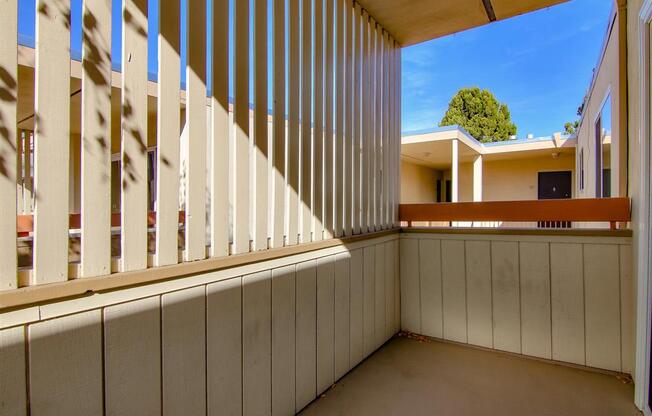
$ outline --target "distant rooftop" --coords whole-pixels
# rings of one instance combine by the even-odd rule
[[[462,127],[458,125],[447,126],[435,127],[403,132],[402,137],[416,136],[435,133],[456,132],[462,133],[464,135],[469,139],[481,146],[491,147],[498,146],[513,145],[545,142],[554,141],[553,135],[547,136],[518,138],[492,142],[481,142],[476,139],[467,131]],[[559,137],[563,140],[572,139],[576,136],[563,134]]]

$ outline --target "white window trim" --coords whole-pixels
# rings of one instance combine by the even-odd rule
[[[650,133],[651,112],[650,100],[651,88],[650,61],[652,57],[650,51],[651,44],[650,31],[652,24],[652,0],[644,0],[639,14],[638,23],[639,38],[638,43],[639,75],[639,119],[638,134],[640,165],[639,203],[638,220],[635,224],[637,251],[637,315],[636,348],[635,403],[647,416],[652,416],[652,411],[648,404],[650,356],[650,326],[652,322],[650,312],[650,302],[652,298],[652,290],[649,262],[652,237],[650,226],[651,222],[650,213],[650,147],[649,143]]]

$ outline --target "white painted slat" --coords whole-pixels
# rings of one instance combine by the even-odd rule
[[[520,242],[519,253],[521,296],[521,310],[522,354],[548,359],[552,359],[551,342],[550,280],[550,266],[549,245],[544,242]]]
[[[271,358],[271,271],[267,270],[243,277],[243,406],[243,415],[260,415],[271,414],[271,395],[272,389],[271,380],[272,363]]]
[[[313,106],[314,110],[313,145],[313,217],[314,225],[313,240],[318,241],[323,239],[324,219],[324,187],[323,183],[324,179],[323,173],[324,167],[324,66],[324,24],[323,20],[324,0],[314,0],[314,83]]]
[[[295,330],[296,320],[295,316],[296,294],[296,284],[295,265],[272,270],[272,345],[271,349],[272,361],[272,415],[289,415],[295,413],[295,355],[296,347]]]
[[[353,100],[353,53],[352,49],[353,43],[352,23],[353,11],[353,0],[346,0],[343,5],[344,9],[343,11],[345,36],[345,52],[344,91],[344,110],[345,121],[344,144],[344,170],[343,177],[344,183],[343,187],[344,197],[343,231],[345,235],[352,235],[352,217],[354,202],[352,187],[354,178],[353,169],[353,122],[358,116],[354,113]]]
[[[373,113],[374,127],[374,168],[373,172],[374,180],[374,219],[375,229],[379,231],[382,227],[381,220],[381,208],[382,179],[381,177],[382,157],[381,153],[382,125],[382,63],[381,34],[382,30],[378,24],[374,21],[373,30],[373,38],[372,49],[374,58],[373,67],[374,72],[373,101],[375,108]]]
[[[390,125],[389,121],[391,116],[389,103],[390,97],[389,91],[390,85],[390,52],[388,46],[388,32],[383,31],[383,121],[383,134],[382,138],[383,142],[383,168],[382,172],[383,190],[383,199],[382,203],[383,209],[383,228],[388,228],[389,224],[390,200],[389,201],[390,185],[390,177],[392,173],[389,166],[390,155],[389,136],[389,129]]]
[[[309,261],[297,264],[296,269],[296,377],[296,398],[295,409],[297,413],[313,400],[317,394],[316,376],[317,361],[316,357],[317,341],[317,261]]]
[[[186,213],[185,228],[185,261],[193,261],[205,258],[206,234],[206,139],[207,135],[206,82],[206,0],[186,0],[186,25],[187,29],[186,44],[187,57],[186,74],[186,122],[185,127],[187,136],[184,142],[186,159],[185,174],[185,209]]]
[[[179,198],[180,121],[180,0],[165,2],[164,8],[159,4],[158,64],[157,139],[156,227],[156,265],[160,266],[178,263]],[[220,191],[213,186],[212,192]],[[212,151],[213,158],[216,152]],[[213,125],[214,129],[220,127]]]
[[[207,405],[208,415],[224,415],[235,416],[242,415],[242,292],[241,288],[242,278],[237,278],[206,285],[206,347]]]
[[[316,343],[317,371],[316,375],[317,383],[317,394],[319,395],[331,386],[335,381],[335,295],[334,264],[335,260],[334,256],[329,256],[317,260],[317,345]]]
[[[101,310],[93,310],[87,312],[76,314],[32,324],[28,327],[30,412],[34,415],[77,415],[82,416],[103,414],[103,406]]]
[[[27,407],[26,394],[27,390],[26,379],[25,334],[25,328],[22,326],[0,330],[0,374],[2,374],[3,380],[0,384],[0,410],[2,410],[3,414],[15,416],[27,415]]]
[[[398,224],[398,206],[400,199],[400,191],[399,193],[401,171],[400,170],[400,158],[401,136],[401,84],[402,75],[401,66],[401,52],[400,45],[397,44],[396,66],[397,70],[395,77],[395,126],[395,140],[396,144],[395,165],[395,176],[394,174],[395,182],[395,189],[396,193],[395,198],[395,208],[396,206],[395,219],[397,226]]]
[[[344,28],[343,15],[344,0],[335,0],[335,36],[336,40],[335,49],[336,60],[335,75],[336,100],[335,105],[335,179],[334,202],[335,212],[334,216],[335,222],[334,232],[336,237],[343,236],[344,206],[345,200],[344,189],[344,162],[345,154],[344,150],[345,146],[344,125],[344,71],[345,67],[344,58]]]
[[[380,347],[383,343],[385,339],[386,327],[386,309],[385,286],[384,244],[377,244],[374,246],[375,252],[374,259],[375,269],[374,273],[375,277],[374,292],[375,306],[374,311],[375,325],[374,332],[375,346]]]
[[[369,185],[370,189],[369,194],[369,228],[374,231],[377,230],[376,204],[377,180],[377,162],[376,149],[377,129],[376,120],[378,116],[377,97],[377,81],[376,77],[377,73],[376,68],[377,63],[376,34],[376,23],[373,17],[370,17],[369,26],[369,67],[368,71],[369,103],[369,145],[369,151],[368,155],[369,161]]]
[[[32,195],[33,195],[33,176],[32,172],[33,162],[33,143],[34,136],[33,131],[25,131],[24,144],[24,161],[23,163],[25,175],[23,179],[23,206],[26,213],[32,213],[34,206]]]
[[[400,329],[403,330],[417,333],[421,333],[422,328],[421,321],[420,292],[419,249],[420,240],[414,239],[400,238],[400,299]]]
[[[274,0],[273,9],[273,24],[274,28],[273,51],[273,137],[273,167],[274,197],[272,246],[276,248],[284,245],[285,223],[285,200],[286,192],[285,177],[286,173],[285,168],[286,152],[285,83],[285,0]]]
[[[552,347],[552,360],[564,361],[581,365],[585,364],[584,286],[583,259],[582,244],[566,243],[550,243],[551,282]]]
[[[592,367],[621,371],[621,344],[620,297],[614,295],[620,292],[619,245],[597,244],[584,244],[585,295],[586,365]]]
[[[337,380],[344,376],[350,368],[350,339],[350,311],[351,307],[350,286],[350,253],[342,253],[335,256],[334,271],[334,364],[334,379]]]
[[[443,335],[444,339],[465,343],[468,341],[467,336],[466,286],[465,277],[465,250],[463,241],[444,240],[441,242],[442,276],[442,287],[443,331]]]
[[[361,59],[362,55],[361,42],[361,8],[359,3],[355,2],[353,15],[351,24],[348,28],[352,31],[354,40],[352,44],[353,62],[352,78],[353,86],[353,115],[352,119],[353,125],[353,153],[352,176],[353,183],[352,192],[352,229],[353,234],[359,234],[361,231],[361,171],[361,149],[360,145],[361,141],[361,126],[363,115],[361,111],[360,95]]]
[[[492,311],[492,291],[491,268],[491,254],[490,241],[465,241],[466,278],[467,290],[467,321],[468,343],[489,348],[493,348]]]
[[[101,0],[87,0],[83,2],[82,37],[82,51],[81,132],[82,136],[81,155],[81,277],[101,276],[111,273],[111,183],[109,179],[111,175],[111,4]]]
[[[249,113],[249,1],[237,1],[235,5],[234,32],[235,63],[234,68],[234,93],[235,97],[234,106],[235,137],[234,152],[235,173],[234,184],[233,219],[234,253],[238,254],[248,252],[250,248],[250,234],[249,211],[250,198],[249,179],[249,150],[250,146],[249,127],[250,120]]]
[[[288,204],[287,211],[288,229],[287,244],[293,245],[298,243],[299,225],[299,213],[298,209],[299,197],[299,176],[300,158],[299,154],[300,138],[300,35],[299,0],[289,0],[289,24],[288,31],[289,43],[288,60],[289,64],[288,79],[289,86],[288,91],[289,114],[288,119],[288,159],[287,163],[288,187]]]
[[[350,368],[352,368],[362,361],[363,357],[363,308],[364,296],[363,269],[363,249],[351,250],[350,265],[350,334],[349,338],[350,342],[349,352],[350,360]]]
[[[35,171],[34,186],[37,195],[34,212],[33,280],[35,284],[41,284],[67,280],[68,268],[69,163],[70,133],[70,54],[69,50],[70,40],[69,20],[70,12],[70,2],[65,0],[56,0],[47,2],[40,0],[36,6],[36,28],[35,109],[35,125],[34,148]],[[9,120],[13,132],[15,121]],[[9,198],[12,204],[15,204],[14,198]],[[12,57],[3,58],[12,61]],[[12,183],[12,188],[10,192],[16,188]],[[10,219],[14,221],[13,214]]]
[[[442,338],[442,327],[443,323],[442,314],[442,288],[441,265],[441,242],[438,240],[422,239],[418,241],[418,254],[419,270],[418,269],[419,282],[418,280],[420,298],[415,300],[420,307],[421,325],[420,334],[438,338]]]
[[[334,198],[333,194],[334,190],[334,157],[333,148],[334,142],[333,109],[334,75],[334,57],[333,44],[334,22],[334,0],[325,0],[325,96],[324,159],[324,197],[325,201],[324,208],[324,238],[332,238],[334,234]]]
[[[635,365],[635,333],[636,311],[636,296],[635,289],[636,285],[634,281],[633,270],[632,245],[621,245],[619,248],[620,257],[619,261],[620,267],[621,330],[622,372],[633,374]]]
[[[521,353],[520,289],[519,278],[519,255],[517,242],[504,242],[492,241],[491,246],[491,267],[492,281],[494,336],[493,344],[496,349],[517,353]]]
[[[16,125],[17,121],[18,73],[17,62],[17,33],[18,13],[17,0],[1,0],[0,5],[3,11],[0,21],[0,66],[4,74],[0,79],[0,89],[7,98],[0,101],[0,159],[4,172],[0,177],[0,194],[4,196],[0,202],[0,228],[2,232],[0,239],[0,250],[3,254],[0,258],[0,291],[17,289],[17,251],[16,232],[17,180],[20,174],[20,168],[16,165],[21,155],[18,145],[21,139],[17,135]]]
[[[161,358],[160,297],[153,297],[104,308],[104,354],[105,406],[107,414],[128,414],[151,415],[161,414]]]
[[[370,145],[369,122],[369,100],[370,96],[369,75],[369,17],[367,11],[363,9],[360,32],[362,41],[361,52],[361,110],[361,173],[362,177],[361,184],[361,232],[365,233],[369,231],[369,219],[370,205],[369,200],[370,192],[370,180],[369,176],[371,160],[370,161],[371,154],[369,150]]]
[[[365,357],[369,356],[375,349],[376,345],[375,340],[375,258],[375,248],[371,246],[364,247],[363,268],[363,352]]]
[[[302,52],[301,97],[301,181],[300,204],[301,225],[300,230],[301,242],[310,242],[312,238],[312,164],[313,157],[312,130],[312,58],[312,1],[303,1],[302,2],[301,46]]]
[[[187,414],[198,415],[206,413],[206,320],[206,290],[205,286],[201,286],[165,294],[161,297],[162,351],[162,372],[163,376],[162,389],[163,400],[162,405],[164,414]]]
[[[254,118],[254,144],[255,166],[255,217],[254,221],[255,227],[254,246],[256,250],[268,249],[268,211],[269,207],[268,196],[268,153],[268,117],[268,57],[267,24],[268,0],[256,0],[254,18],[254,84],[254,105],[255,109]]]
[[[395,275],[394,258],[393,248],[394,249],[393,241],[384,243],[384,258],[385,280],[385,294],[386,298],[385,309],[386,324],[385,341],[391,338],[396,332],[396,328],[394,316],[395,306],[395,295],[394,284],[396,279]]]

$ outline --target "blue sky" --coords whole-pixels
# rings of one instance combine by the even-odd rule
[[[589,86],[593,69],[597,63],[613,2],[612,0],[574,0],[567,3],[406,48],[402,57],[402,102],[403,132],[436,127],[444,114],[451,98],[460,87],[475,86],[491,90],[499,100],[507,104],[518,130],[518,138],[532,132],[536,136],[547,136],[556,131],[562,131],[565,122],[577,119],[576,112]]]

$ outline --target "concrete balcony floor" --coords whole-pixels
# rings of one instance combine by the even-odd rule
[[[613,375],[599,373],[501,353],[436,341],[421,342],[417,340],[400,337],[391,340],[342,379],[333,387],[303,411],[301,415],[427,415],[431,416],[494,415],[563,416],[567,415],[616,416],[641,415],[633,403],[634,385]]]

